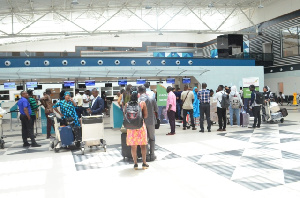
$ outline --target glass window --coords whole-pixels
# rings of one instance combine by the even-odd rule
[[[293,27],[291,28],[290,28],[282,30],[281,34],[282,36],[282,56],[285,57],[295,56],[299,55],[300,46],[299,45],[300,41],[299,37],[299,33],[300,27]]]

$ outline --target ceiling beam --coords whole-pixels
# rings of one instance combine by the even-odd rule
[[[33,22],[22,29],[17,33],[15,34],[18,34],[22,32],[24,30],[28,28],[32,25],[40,20],[48,14],[51,12],[49,11],[50,12],[46,13],[37,19],[38,20],[33,21]]]
[[[234,8],[232,11],[224,20],[215,31],[218,31],[220,27],[221,28],[223,26],[228,19],[234,12],[237,8]]]

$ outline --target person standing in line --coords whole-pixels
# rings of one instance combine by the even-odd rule
[[[78,118],[81,118],[81,116],[83,113],[83,98],[79,92],[79,89],[75,89],[75,94],[74,101],[76,102],[77,106],[76,111]]]
[[[31,112],[31,116],[30,114],[31,119],[30,120],[32,132],[33,135],[34,133],[34,123],[36,119],[36,115],[35,111],[39,108],[39,105],[37,105],[36,99],[33,98],[33,90],[28,90],[27,92],[29,96],[28,100],[30,104]]]
[[[123,94],[125,90],[123,89],[121,90],[120,91],[118,97],[118,98],[117,102],[120,107],[121,111],[123,109],[122,104],[122,100]]]
[[[204,114],[205,114],[207,121],[207,125],[208,132],[211,132],[211,128],[210,113],[210,91],[205,88],[207,88],[207,84],[206,83],[202,83],[202,91],[201,89],[198,93],[198,98],[200,102],[200,126],[201,130],[199,132],[205,133],[204,132]]]
[[[179,87],[178,89],[177,87],[176,92],[173,93],[176,95],[176,111],[177,113],[175,117],[179,120],[180,120],[182,119],[181,114],[182,108],[181,110],[181,106],[182,102],[181,97],[182,92]]]
[[[167,107],[166,105],[167,113],[171,129],[171,132],[170,132],[165,135],[175,135],[175,121],[176,105],[176,97],[172,90],[174,89],[170,86],[168,86],[167,89],[168,96],[167,101]]]
[[[152,98],[151,98],[147,95],[145,86],[139,86],[138,89],[140,96],[138,101],[140,102],[143,101],[145,102],[147,107],[148,117],[144,119],[147,131],[148,141],[149,146],[150,144],[150,153],[147,153],[147,160],[145,161],[154,161],[156,158],[154,151],[155,151],[155,128],[156,120],[158,116],[158,109],[156,101]]]
[[[43,106],[44,106],[45,110],[45,115],[47,119],[47,139],[51,138],[52,137],[51,134],[51,125],[54,129],[54,127],[51,120],[48,116],[49,114],[53,113],[53,105],[52,100],[50,96],[51,95],[51,91],[50,89],[46,89],[44,97],[41,98],[40,101]]]
[[[138,129],[127,129],[127,138],[126,142],[128,146],[131,146],[131,152],[134,163],[134,169],[136,170],[138,169],[137,158],[137,146],[140,145],[141,149],[143,163],[141,168],[145,169],[149,168],[149,166],[146,162],[147,144],[148,144],[147,139],[147,131],[146,127],[145,122],[144,122],[142,127]],[[127,105],[139,105],[141,109],[143,118],[147,120],[148,114],[147,107],[145,102],[143,101],[139,102],[138,99],[138,93],[136,87],[132,87],[130,91],[131,92],[130,96],[130,100],[125,105],[123,114],[125,118],[125,111],[127,107]]]
[[[182,107],[183,111],[183,130],[186,130],[187,120],[186,122],[187,113],[191,114],[190,115],[192,130],[196,130],[195,125],[193,112],[193,108],[194,96],[193,92],[188,90],[188,86],[186,86],[185,85],[184,90],[181,94]]]
[[[240,107],[244,106],[243,105],[243,102],[241,98],[239,93],[237,92],[237,88],[236,86],[232,86],[231,89],[231,91],[229,95],[230,105],[229,109],[230,113],[230,125],[233,126],[233,116],[235,113],[237,124],[237,126],[240,126]]]
[[[99,93],[97,89],[95,88],[93,88],[92,92],[93,98],[91,106],[91,108],[88,108],[87,111],[89,114],[94,115],[102,115],[105,106],[104,101],[99,95]]]
[[[144,85],[146,89],[146,93],[149,97],[151,99],[155,100],[156,96],[154,92],[150,89],[150,83],[148,82],[147,81]]]
[[[226,108],[222,108],[221,104],[222,100],[222,95],[225,94],[224,87],[223,85],[219,85],[218,87],[218,91],[215,96],[215,98],[217,101],[217,112],[219,125],[219,129],[216,131],[226,131],[226,119],[227,121],[226,114]],[[223,124],[222,122],[223,119]]]
[[[89,94],[87,93],[90,91],[86,90],[83,95],[82,97],[83,103],[82,105],[83,109],[83,114],[86,115],[87,115],[87,109],[89,108],[90,98]]]
[[[194,96],[193,109],[193,113],[195,125],[196,125],[197,121],[197,118],[199,122],[200,120],[199,121],[200,117],[200,102],[197,95],[198,91],[198,88],[196,87],[194,87],[193,92]]]
[[[124,107],[127,102],[129,102],[129,101],[131,97],[131,90],[130,92],[132,85],[130,84],[126,86],[126,89],[123,94],[122,97],[121,102],[122,100],[122,106]]]
[[[29,97],[27,92],[26,91],[22,91],[21,94],[21,98],[17,103],[20,113],[20,118],[22,125],[22,131],[23,147],[27,147],[31,145],[31,147],[39,147],[42,145],[37,144],[34,135],[31,122],[31,114],[32,114],[29,101],[28,102]],[[31,140],[31,144],[29,144],[27,140],[28,137],[28,135]]]
[[[256,103],[255,98],[256,100],[256,96],[255,87],[254,85],[250,85],[249,88],[249,90],[253,93],[251,93],[250,110],[252,110],[252,111],[254,118],[254,122],[253,126],[249,127],[250,128],[260,128],[261,122],[261,115],[260,113],[261,109],[261,105]]]

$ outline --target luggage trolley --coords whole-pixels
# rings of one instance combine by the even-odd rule
[[[103,148],[106,153],[106,142],[104,139],[104,124],[103,115],[95,115],[91,116],[82,116],[81,120],[82,130],[82,136],[81,149],[83,156],[84,154],[85,146],[88,146],[91,150],[93,146],[99,147],[98,146],[104,147]]]
[[[276,102],[271,102],[271,106],[269,102],[268,101],[264,107],[265,109],[262,116],[263,116],[263,121],[267,122],[268,123],[280,122],[279,121],[282,123],[284,122],[284,118],[281,112],[280,113],[280,108]]]
[[[70,148],[71,145],[66,145],[66,147],[63,147],[61,139],[60,132],[59,128],[60,126],[59,122],[60,118],[57,118],[54,112],[48,116],[52,121],[53,119],[54,124],[55,134],[55,138],[51,139],[50,142],[50,146],[54,151],[56,154],[62,148],[66,148],[66,149]],[[74,146],[74,145],[79,148],[81,143],[75,140],[72,144],[73,148]],[[71,119],[73,118],[67,118],[66,120],[68,124],[68,126],[72,125],[73,120]],[[73,132],[72,135],[73,137]]]

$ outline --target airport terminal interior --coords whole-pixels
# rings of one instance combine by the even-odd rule
[[[171,197],[204,198],[229,197],[289,197],[300,197],[300,88],[300,0],[196,0],[192,1],[128,0],[0,0],[0,198],[99,197]],[[137,163],[133,152],[135,145],[142,145],[137,147]]]

